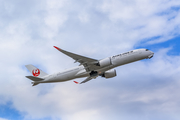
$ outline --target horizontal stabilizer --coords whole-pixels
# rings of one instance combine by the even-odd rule
[[[40,83],[32,83],[33,85],[31,86],[35,86],[39,84]]]
[[[25,76],[28,78],[32,80],[33,81],[41,81],[45,79],[41,78],[32,76]]]

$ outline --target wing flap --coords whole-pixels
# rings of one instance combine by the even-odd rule
[[[93,79],[91,78],[93,77],[87,77],[85,80],[80,83],[80,84],[85,83]]]

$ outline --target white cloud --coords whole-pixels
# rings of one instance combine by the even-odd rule
[[[89,21],[89,17],[87,13],[83,13],[83,12],[79,14],[79,18],[82,23],[85,23]]]
[[[0,118],[0,120],[7,120],[9,119]]]
[[[47,0],[46,3],[47,1],[46,7],[47,15],[45,17],[45,23],[48,27],[49,28],[53,30],[54,32],[58,32],[57,31],[64,23],[67,19],[67,16],[66,9],[62,9],[65,7],[63,6],[67,6],[69,1],[61,0]]]
[[[180,6],[180,2],[176,1],[161,1],[163,0],[153,1],[153,2],[149,0],[141,1],[142,0],[127,1],[111,0],[107,0],[102,4],[101,9],[104,13],[107,13],[108,17],[112,22],[116,24],[120,24],[121,26],[124,30],[119,34],[124,34],[125,38],[129,40],[130,40],[131,43],[139,41],[141,41],[145,39],[153,37],[160,36],[163,38],[160,40],[155,40],[152,42],[150,41],[151,45],[152,43],[156,43],[163,42],[168,40],[170,40],[166,38],[172,38],[180,34],[179,33],[179,32],[173,30],[175,29],[179,29],[179,18],[179,10],[175,11],[173,11],[173,7],[178,7]],[[137,34],[133,38],[129,38],[134,34]],[[125,35],[127,34],[125,33],[131,33],[129,34]]]

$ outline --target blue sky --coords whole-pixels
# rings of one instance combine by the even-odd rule
[[[1,68],[0,85],[0,120],[73,120],[107,120],[111,119],[116,120],[122,119],[127,120],[137,120],[141,119],[150,120],[179,120],[180,102],[180,96],[178,91],[180,90],[180,61],[180,41],[180,1],[176,0],[157,0],[152,2],[151,0],[125,0],[90,0],[31,0],[8,0],[4,1],[0,0],[0,48],[1,60],[0,64]],[[25,68],[25,64],[32,64],[36,66],[49,74],[79,65],[70,58],[62,54],[53,47],[54,45],[69,51],[89,57],[99,59],[118,54],[131,50],[141,48],[147,48],[155,53],[154,57],[149,60],[143,60],[116,68],[117,76],[110,79],[98,78],[82,85],[76,85],[71,81],[53,84],[44,84],[33,87],[31,85],[31,81],[24,77],[31,74]],[[76,79],[79,82],[85,79]]]
[[[156,44],[148,45],[150,44],[146,45],[145,43],[140,43],[142,44],[135,45],[135,48],[139,49],[137,48],[143,48],[141,47],[147,48],[154,51],[158,51],[159,49],[166,48],[170,48],[168,47],[173,48],[171,50],[166,53],[169,55],[176,56],[180,55],[180,51],[179,53],[180,49],[179,47],[180,43],[180,37],[178,36],[174,38],[164,42]]]

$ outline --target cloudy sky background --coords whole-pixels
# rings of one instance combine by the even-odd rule
[[[89,0],[20,0],[0,0],[0,53],[1,57],[0,61],[0,120],[17,120],[21,119],[28,120],[119,120],[137,120],[141,119],[146,120],[180,120],[180,73],[180,41],[180,0]],[[72,52],[96,59],[100,59],[138,48],[147,48],[154,52],[155,56],[149,60],[144,60],[123,66],[117,68],[117,77],[106,79],[100,77],[85,84],[81,85],[77,85],[70,81],[62,83],[50,84],[43,84],[33,87],[31,85],[31,81],[23,76],[30,75],[24,65],[28,64],[32,64],[50,74],[59,71],[79,65],[73,63],[74,61],[53,48],[54,45]],[[79,82],[85,79],[77,79]]]

